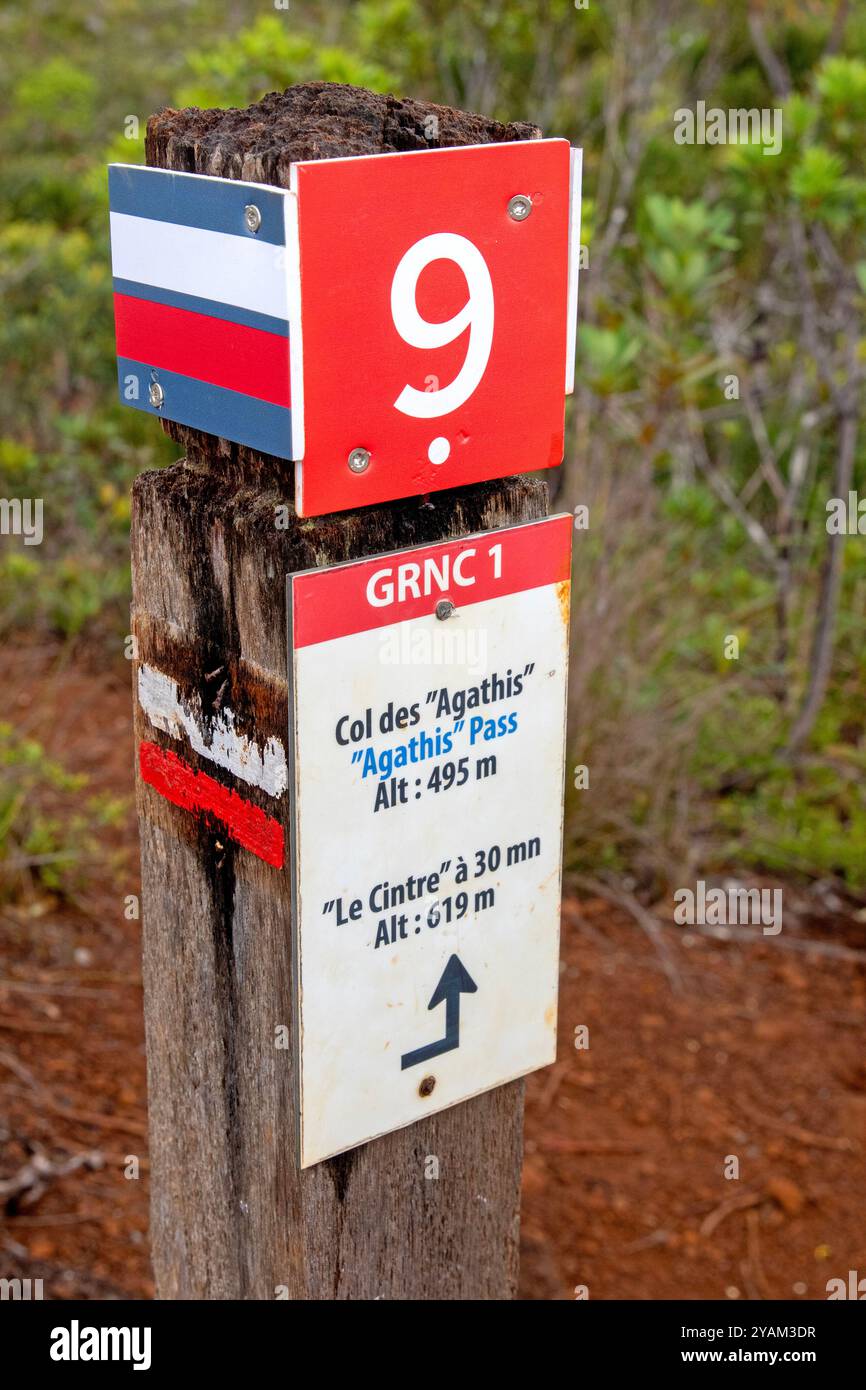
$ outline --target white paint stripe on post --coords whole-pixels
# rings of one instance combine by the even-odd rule
[[[278,797],[284,793],[288,784],[288,770],[285,750],[280,740],[272,735],[261,750],[255,741],[236,732],[234,712],[225,708],[207,722],[207,734],[200,706],[196,709],[181,699],[176,681],[153,667],[143,663],[138,672],[138,699],[153,726],[177,740],[186,739],[193,750],[245,782]]]
[[[227,304],[289,320],[288,285],[283,247],[230,234],[112,212],[110,213],[113,276]]]

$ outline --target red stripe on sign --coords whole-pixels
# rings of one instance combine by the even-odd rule
[[[459,611],[479,602],[569,580],[571,564],[572,516],[560,515],[540,522],[485,532],[456,541],[404,550],[366,560],[292,576],[293,646],[298,648],[432,614],[439,599],[450,598]]]
[[[281,868],[284,860],[284,833],[280,824],[266,813],[205,773],[195,771],[177,755],[143,740],[139,749],[139,763],[142,779],[174,804],[186,810],[210,814],[220,822],[229,837],[276,868]]]
[[[114,297],[118,356],[128,358],[286,407],[290,405],[289,345],[287,337],[180,308],[116,293]]]

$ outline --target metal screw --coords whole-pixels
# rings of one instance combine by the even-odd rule
[[[435,1086],[436,1082],[435,1077],[429,1076],[422,1080],[418,1088],[420,1097],[425,1098],[431,1094]]]
[[[161,385],[157,381],[152,381],[149,387],[149,402],[152,407],[158,409],[162,407],[165,397],[164,391]]]
[[[436,617],[441,620],[445,620],[451,617],[455,612],[455,604],[449,599],[441,599],[436,603],[435,613]]]
[[[520,222],[526,220],[531,213],[533,206],[531,196],[519,194],[513,196],[509,201],[507,207],[508,215],[514,220]]]
[[[252,233],[256,233],[260,228],[262,220],[260,209],[255,205],[251,204],[245,207],[244,214],[246,227]]]
[[[369,467],[371,456],[369,450],[361,447],[357,447],[352,450],[348,457],[348,467],[354,474],[359,474],[365,471]]]

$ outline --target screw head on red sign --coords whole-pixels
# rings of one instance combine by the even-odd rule
[[[370,455],[369,451],[363,448],[355,448],[351,450],[348,459],[348,466],[351,472],[358,474],[363,473],[368,467],[370,463]]]
[[[532,210],[532,199],[526,195],[519,194],[514,196],[509,200],[508,207],[508,214],[516,221],[524,221],[530,214]]]

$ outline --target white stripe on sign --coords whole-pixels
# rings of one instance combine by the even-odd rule
[[[582,149],[571,147],[570,154],[569,236],[567,304],[566,380],[565,389],[567,395],[573,393],[575,384],[576,345],[579,271],[581,244]]]
[[[288,771],[285,750],[279,739],[273,736],[267,740],[263,750],[253,741],[235,731],[235,717],[231,709],[224,709],[212,718],[204,721],[199,701],[196,709],[181,699],[176,682],[156,668],[143,664],[138,672],[138,690],[139,702],[153,725],[174,739],[186,738],[193,750],[247,783],[261,788],[274,796],[282,796],[288,784]]]
[[[287,259],[284,247],[224,233],[112,212],[110,216],[113,276],[211,300],[289,320]]]

